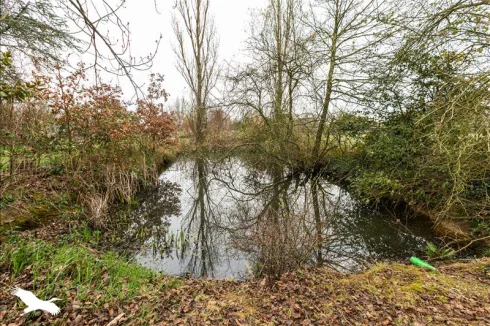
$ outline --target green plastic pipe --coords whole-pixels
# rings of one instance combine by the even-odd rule
[[[434,271],[438,270],[436,268],[425,261],[413,256],[410,258],[410,262],[415,265],[418,266],[426,268],[430,270]]]

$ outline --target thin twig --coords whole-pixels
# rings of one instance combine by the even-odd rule
[[[110,326],[115,325],[119,322],[118,321],[122,319],[124,315],[124,313],[121,313],[121,314],[114,318],[111,322],[106,325],[106,326]]]

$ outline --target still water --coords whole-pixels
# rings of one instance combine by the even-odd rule
[[[139,206],[130,213],[131,217],[124,230],[124,238],[131,249],[135,260],[142,265],[168,274],[220,279],[245,279],[260,275],[276,275],[303,265],[324,265],[346,272],[355,272],[374,262],[382,260],[404,260],[423,251],[427,241],[433,238],[430,221],[418,219],[409,219],[402,215],[374,209],[353,198],[345,189],[330,183],[322,178],[293,174],[284,167],[268,166],[259,159],[247,159],[232,157],[224,159],[199,158],[179,160],[161,174],[158,188],[142,194]]]

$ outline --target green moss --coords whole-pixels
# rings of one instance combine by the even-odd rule
[[[42,220],[50,218],[55,217],[58,215],[58,209],[52,204],[44,203],[42,204],[33,206],[29,209],[29,213],[31,214],[34,219]]]
[[[447,297],[443,296],[438,296],[435,298],[438,302],[439,301],[443,303],[448,303],[449,301],[449,299]]]
[[[407,286],[403,286],[402,288],[403,290],[412,292],[417,293],[424,293],[425,291],[425,290],[422,284],[418,282],[414,282]]]

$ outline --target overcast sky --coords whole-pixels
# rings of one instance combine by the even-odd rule
[[[187,94],[185,82],[175,68],[176,58],[172,49],[172,45],[175,41],[171,23],[172,14],[176,14],[174,7],[174,0],[156,0],[158,12],[156,13],[154,0],[127,0],[125,9],[120,12],[121,17],[130,24],[133,55],[137,57],[145,55],[154,50],[156,41],[162,33],[162,41],[151,71],[165,74],[165,88],[170,94],[170,103],[180,95]],[[219,52],[221,61],[239,57],[239,53],[247,36],[247,31],[250,9],[264,7],[267,0],[211,0],[210,9],[214,17],[220,43]],[[134,74],[139,84],[147,81],[148,72]],[[120,83],[126,93],[134,92],[127,80],[121,79]]]

